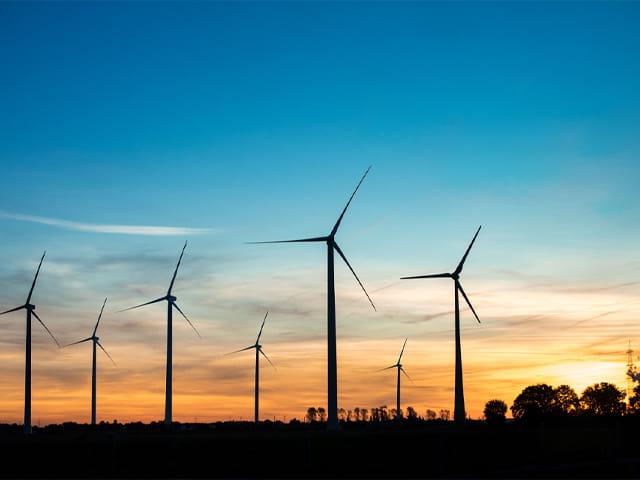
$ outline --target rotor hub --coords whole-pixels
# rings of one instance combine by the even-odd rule
[[[36,309],[36,306],[32,304],[29,303],[25,305],[25,307],[27,310],[31,310],[32,311]]]
[[[177,297],[170,295],[169,295],[166,297],[168,301],[173,302],[175,302],[177,299]]]

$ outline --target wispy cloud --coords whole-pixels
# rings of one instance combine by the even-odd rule
[[[0,218],[37,223],[72,230],[95,233],[119,234],[130,235],[165,236],[180,236],[199,235],[214,232],[210,229],[182,227],[158,226],[123,225],[101,224],[77,222],[47,217],[19,214],[0,211]]]

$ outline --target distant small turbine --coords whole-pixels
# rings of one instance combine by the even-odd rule
[[[229,353],[229,355],[253,349],[255,349],[255,391],[254,396],[255,400],[254,407],[254,419],[255,423],[259,423],[259,365],[260,367],[259,358],[259,354],[262,354],[269,363],[275,368],[272,362],[264,352],[259,342],[268,314],[268,310],[264,318],[257,337],[255,344],[249,346],[245,348]]]
[[[95,326],[91,336],[79,341],[67,345],[64,347],[80,344],[85,342],[92,341],[93,346],[92,365],[92,389],[91,418],[91,425],[96,425],[96,351],[96,346],[99,346],[115,366],[115,362],[113,359],[102,345],[97,334],[98,327],[108,298],[105,298]]]
[[[24,309],[26,310],[26,332],[25,355],[25,379],[24,422],[23,429],[24,433],[29,434],[32,432],[31,419],[31,320],[33,315],[60,348],[60,344],[35,311],[36,306],[30,303],[42,263],[46,254],[46,250],[42,256],[29,292],[25,304],[0,313],[2,315]]]
[[[476,313],[460,282],[460,278],[466,259],[481,229],[481,225],[477,230],[471,242],[458,265],[452,273],[446,273],[406,277],[400,279],[448,278],[454,279],[455,330],[455,392],[454,415],[454,422],[461,424],[465,422],[465,408],[463,382],[462,360],[461,355],[459,295],[460,292],[477,320],[480,324],[480,319]]]
[[[172,291],[178,270],[188,242],[185,242],[168,289],[167,294],[164,296],[148,302],[119,311],[121,312],[134,309],[163,301],[167,301],[167,347],[166,370],[165,397],[165,416],[164,421],[165,425],[172,425],[172,313],[174,308],[180,313],[193,329],[197,335],[201,338],[200,334],[191,321],[187,317],[176,303],[177,297],[172,295]]]
[[[401,372],[410,379],[410,378],[404,369],[401,363],[401,359],[403,355],[407,341],[407,339],[405,339],[403,346],[398,359],[397,363],[379,371],[382,371],[397,368],[397,377],[396,400],[396,420],[401,421],[401,416],[400,414],[401,410],[401,376],[400,374]]]
[[[327,403],[328,411],[327,426],[331,431],[339,428],[337,401],[337,367],[335,289],[334,274],[334,252],[338,253],[354,276],[374,309],[376,308],[368,293],[344,254],[336,242],[335,237],[345,214],[351,202],[371,168],[368,167],[356,187],[329,234],[325,236],[292,240],[253,242],[247,242],[253,244],[284,243],[298,243],[321,242],[326,243],[327,247],[327,346],[328,350],[327,361],[328,382],[327,387],[328,399]]]

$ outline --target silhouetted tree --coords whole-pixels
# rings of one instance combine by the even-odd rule
[[[640,414],[640,383],[633,388],[633,394],[629,398],[628,413],[633,414]]]
[[[489,400],[485,405],[484,410],[484,416],[488,424],[495,425],[501,424],[505,422],[507,410],[507,404],[503,401],[498,399]]]
[[[418,419],[418,415],[416,411],[412,406],[408,406],[407,409],[407,419],[411,421],[416,420]]]
[[[605,382],[601,382],[588,387],[584,391],[580,399],[583,411],[587,414],[601,416],[618,416],[623,414],[625,410],[624,399],[626,395],[625,391],[620,390],[613,384]]]
[[[426,411],[426,420],[436,420],[437,416],[436,412],[434,410],[428,409]]]
[[[356,422],[361,420],[361,416],[360,409],[359,407],[355,407],[353,411],[354,417]]]
[[[349,409],[347,412],[347,422],[355,421],[354,420],[354,415],[353,411]]]
[[[319,407],[317,410],[318,415],[319,419],[321,422],[325,422],[327,418],[327,415],[325,410],[323,407]]]
[[[401,408],[398,412],[395,408],[392,408],[389,412],[389,418],[395,420],[397,420],[397,417],[398,415],[401,419],[404,418],[402,409]]]
[[[306,418],[309,423],[315,422],[316,421],[318,416],[318,412],[316,408],[314,407],[309,407],[307,410]]]
[[[518,419],[533,420],[539,420],[552,413],[554,401],[554,391],[552,387],[546,384],[537,384],[525,388],[516,398],[511,408],[512,413],[514,418]]]
[[[361,410],[360,408],[360,417],[362,421],[367,421],[369,417],[369,414],[367,409],[366,408],[362,408]]]
[[[578,413],[580,410],[580,401],[578,396],[574,390],[568,385],[561,385],[553,389],[553,399],[551,408],[555,415],[572,415]]]
[[[338,411],[338,417],[339,421],[346,421],[347,419],[347,413],[345,409],[343,408],[339,408]]]
[[[449,421],[450,417],[450,410],[446,409],[441,409],[439,415],[440,420]]]
[[[380,421],[384,422],[389,420],[389,413],[387,409],[388,407],[385,405],[381,406],[380,406],[378,410],[379,411]]]

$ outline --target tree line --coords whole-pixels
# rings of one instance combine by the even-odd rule
[[[573,416],[589,416],[612,417],[627,415],[640,415],[640,382],[635,386],[627,404],[625,402],[626,392],[612,383],[600,382],[587,387],[580,395],[569,385],[560,385],[556,387],[543,383],[527,386],[515,399],[510,407],[501,399],[492,399],[486,402],[483,412],[484,418],[490,424],[505,423],[509,409],[514,420],[519,421],[536,421]],[[383,406],[368,408],[338,409],[338,415],[340,422],[386,422],[400,419],[408,421],[447,421],[451,418],[449,409],[441,409],[437,412],[428,408],[422,416],[413,407],[408,406],[405,411]],[[326,421],[327,413],[323,407],[308,407],[304,420],[309,423]],[[640,380],[639,375],[635,381]]]

